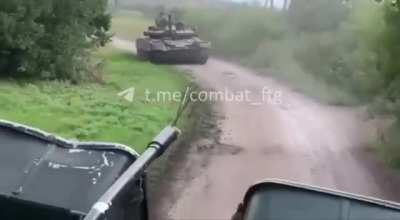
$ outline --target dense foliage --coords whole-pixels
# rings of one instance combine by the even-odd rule
[[[257,68],[265,68],[274,69],[283,74],[290,74],[294,77],[310,75],[311,77],[344,91],[355,96],[360,101],[370,101],[388,91],[386,90],[396,80],[400,65],[396,60],[399,52],[400,32],[398,6],[394,7],[391,3],[378,4],[374,1],[352,0],[345,4],[341,1],[327,0],[295,0],[287,11],[275,11],[262,8],[246,7],[222,9],[205,9],[187,10],[185,16],[188,21],[197,25],[202,35],[213,42],[214,52],[226,56],[239,59],[244,63]]]
[[[79,0],[75,1],[67,0],[2,0],[0,7],[0,75],[5,77],[5,75],[14,77],[21,76],[30,76],[53,79],[58,78],[78,80],[85,76],[91,66],[90,55],[90,49],[99,46],[104,45],[108,39],[107,32],[110,27],[110,17],[106,14],[107,0]]]
[[[376,47],[378,52],[379,58],[378,63],[380,70],[383,74],[384,84],[385,88],[387,88],[386,93],[386,98],[392,102],[396,105],[395,109],[398,117],[400,118],[400,64],[399,60],[400,54],[400,4],[395,6],[386,6],[385,11],[384,17],[385,27],[382,32],[378,39]]]

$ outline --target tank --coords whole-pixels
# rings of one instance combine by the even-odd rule
[[[172,22],[171,16],[169,14],[166,26],[162,27],[158,25],[149,27],[147,31],[144,32],[144,37],[137,39],[136,42],[137,54],[139,58],[149,60],[154,63],[185,64],[206,64],[209,57],[209,50],[211,46],[211,43],[206,41],[201,40],[194,30],[191,28],[187,28],[183,23],[179,22],[176,23]]]

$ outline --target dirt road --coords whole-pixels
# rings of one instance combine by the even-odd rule
[[[350,108],[327,106],[314,101],[269,78],[260,76],[250,70],[231,63],[216,59],[211,59],[206,66],[186,66],[180,67],[191,73],[195,80],[208,91],[219,91],[229,95],[215,104],[215,109],[220,117],[215,121],[219,130],[216,140],[202,139],[193,144],[194,149],[187,157],[188,167],[177,171],[175,181],[168,191],[162,208],[163,218],[178,219],[229,219],[249,186],[254,183],[265,178],[280,178],[382,198],[393,199],[392,190],[381,184],[379,173],[369,168],[359,155],[374,133],[369,124],[363,121],[359,110]],[[235,95],[236,100],[232,100],[232,94]],[[248,97],[243,98],[244,93]]]
[[[183,184],[175,184],[182,187],[179,198],[170,206],[168,214],[170,219],[228,219],[250,185],[265,178],[279,178],[383,198],[393,199],[389,189],[385,189],[378,180],[380,176],[367,168],[365,161],[361,161],[358,154],[374,134],[368,124],[361,119],[362,112],[356,109],[325,106],[299,94],[271,79],[257,75],[249,70],[230,63],[212,58],[206,66],[187,66],[183,68],[192,73],[196,81],[205,87],[226,93],[236,93],[237,101],[225,100],[216,103],[217,109],[221,118],[218,123],[221,133],[217,142],[203,155],[207,158],[207,164],[196,171],[198,173],[194,179]],[[249,100],[240,100],[240,94],[249,91]]]

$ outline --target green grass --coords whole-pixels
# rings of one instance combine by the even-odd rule
[[[152,25],[152,22],[146,18],[140,13],[138,12],[125,11],[121,11],[115,14],[114,15],[112,21],[112,30],[111,30],[117,37],[128,40],[133,40],[141,36],[143,32],[147,29],[148,26]]]
[[[107,60],[104,71],[104,84],[84,83],[77,85],[72,85],[66,82],[47,81],[36,82],[0,81],[0,118],[30,125],[67,138],[83,140],[115,142],[131,146],[135,146],[135,150],[141,152],[146,143],[174,118],[178,103],[174,102],[166,103],[147,103],[144,96],[144,89],[168,91],[181,91],[185,88],[186,80],[183,75],[168,67],[158,66],[136,60],[133,56],[109,49],[103,49],[97,56]],[[136,87],[136,96],[135,101],[131,103],[122,99],[116,94],[130,87]]]
[[[288,84],[293,88],[299,92],[315,99],[316,100],[327,104],[341,106],[351,106],[359,104],[359,100],[350,94],[336,87],[331,86],[324,82],[316,79],[312,75],[304,73],[300,71],[293,74],[293,72],[285,72],[281,70],[280,72],[276,71],[266,70],[262,70],[259,72],[263,72],[271,76]]]

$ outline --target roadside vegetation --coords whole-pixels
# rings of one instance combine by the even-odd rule
[[[153,66],[152,64],[139,61],[129,54],[107,48],[99,52],[98,57],[105,59],[104,76],[102,83],[92,82],[83,82],[78,85],[74,85],[66,81],[48,81],[6,80],[0,81],[0,118],[30,125],[59,135],[68,138],[83,140],[116,142],[131,146],[135,146],[135,150],[141,152],[145,146],[161,129],[172,121],[175,116],[175,111],[180,103],[172,102],[147,102],[145,98],[145,90],[156,91],[183,91],[187,80],[171,68]],[[136,92],[134,103],[117,96],[120,92],[135,86]]]
[[[107,8],[107,1],[87,0],[82,1],[58,0],[46,0],[36,4],[29,1],[14,0],[2,2],[0,13],[0,118],[32,126],[71,139],[113,142],[134,146],[136,151],[141,152],[151,138],[174,119],[179,103],[164,99],[159,102],[146,100],[145,91],[183,91],[188,79],[174,69],[166,66],[157,66],[137,60],[135,56],[109,47],[104,47],[111,38],[113,30],[119,36],[131,39],[140,34],[147,25],[147,21],[138,13],[120,13],[112,20]],[[135,97],[132,103],[117,95],[121,92],[132,87],[135,88]],[[183,126],[187,122],[183,118]]]
[[[340,76],[336,73],[330,74],[334,57],[339,55],[336,47],[339,43],[339,37],[335,31],[339,26],[340,21],[335,22],[328,19],[321,19],[325,16],[324,11],[320,13],[318,18],[313,15],[306,17],[309,12],[303,12],[298,15],[291,14],[287,11],[283,12],[257,7],[241,7],[226,9],[217,8],[211,9],[187,9],[184,14],[185,20],[196,25],[201,35],[213,42],[213,51],[216,55],[235,60],[259,70],[260,73],[271,74],[279,79],[285,80],[303,92],[318,99],[331,104],[359,104],[359,99],[348,90],[343,90],[342,86],[331,86],[340,83],[335,81],[347,82],[346,76]],[[321,30],[315,27],[313,31],[309,30],[310,20],[315,20],[313,26],[321,26]],[[295,16],[303,18],[303,24],[298,20]],[[321,6],[327,12],[331,7]],[[347,9],[343,8],[343,12],[338,16],[342,15]],[[334,28],[325,28],[329,25]],[[291,21],[296,21],[296,24]]]
[[[90,80],[93,76],[93,71],[96,67],[96,63],[92,60],[92,56],[93,49],[103,46],[109,41],[110,37],[108,33],[110,26],[110,15],[106,13],[107,7],[107,0],[90,0],[80,1],[58,0],[28,1],[20,0],[6,0],[1,2],[0,13],[0,76],[5,77],[29,77],[37,79],[60,79],[73,81],[75,83],[82,80]]]
[[[201,35],[213,43],[213,52],[218,56],[238,61],[257,70],[261,73],[268,74],[287,82],[300,91],[327,103],[337,105],[368,105],[372,115],[383,114],[395,115],[396,120],[400,117],[399,105],[400,92],[399,88],[400,76],[400,66],[398,61],[400,40],[400,4],[395,5],[392,1],[356,0],[348,1],[345,5],[343,1],[323,0],[319,1],[295,0],[286,10],[279,10],[257,6],[240,6],[187,9],[180,10],[186,22],[196,25]],[[395,166],[400,167],[400,126],[396,123],[389,131],[380,131],[379,148],[386,161]]]

